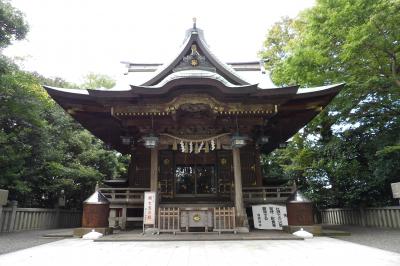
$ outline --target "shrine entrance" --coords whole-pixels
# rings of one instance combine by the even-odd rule
[[[193,195],[194,196],[208,196],[211,194],[216,194],[217,191],[216,186],[216,178],[215,165],[209,165],[200,164],[196,165],[177,165],[175,169],[176,187],[176,195],[178,196],[182,195],[187,196]]]
[[[186,199],[214,201],[230,199],[233,179],[232,162],[231,152],[227,151],[211,151],[207,153],[183,153],[179,151],[163,150],[159,153],[160,157],[159,190],[162,199],[176,199],[173,201],[178,201]]]

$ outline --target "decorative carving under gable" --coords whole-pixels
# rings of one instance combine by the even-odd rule
[[[210,96],[205,94],[186,94],[178,96],[171,101],[163,104],[138,104],[130,106],[115,106],[111,108],[112,115],[119,116],[147,116],[151,115],[156,116],[162,116],[174,114],[179,110],[190,112],[200,112],[208,109],[216,114],[226,115],[249,114],[272,114],[277,112],[277,106],[272,104],[256,104],[234,103],[227,103],[221,102]]]
[[[215,67],[212,66],[208,61],[205,56],[200,55],[200,54],[197,50],[197,46],[196,44],[192,44],[191,49],[191,54],[188,55],[184,57],[177,67],[173,69],[174,73],[179,71],[196,69],[200,70],[204,70],[214,72],[216,71]]]

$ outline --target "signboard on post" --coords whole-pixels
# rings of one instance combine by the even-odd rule
[[[396,182],[398,183],[391,183],[392,192],[393,194],[393,198],[395,198],[400,199],[400,182]]]
[[[153,225],[153,227],[155,227],[156,221],[156,192],[144,192],[144,204],[143,223],[143,227],[146,225]]]
[[[270,204],[264,205],[258,205],[252,206],[254,226],[257,229],[268,229],[283,230],[282,226],[287,226],[288,224],[287,213],[286,206]]]

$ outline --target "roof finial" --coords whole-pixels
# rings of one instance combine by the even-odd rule
[[[193,17],[193,29],[196,29],[196,19],[197,21],[196,17]]]

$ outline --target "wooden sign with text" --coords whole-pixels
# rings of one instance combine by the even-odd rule
[[[155,225],[156,219],[156,192],[145,192],[144,195],[144,205],[143,224],[146,225]]]

